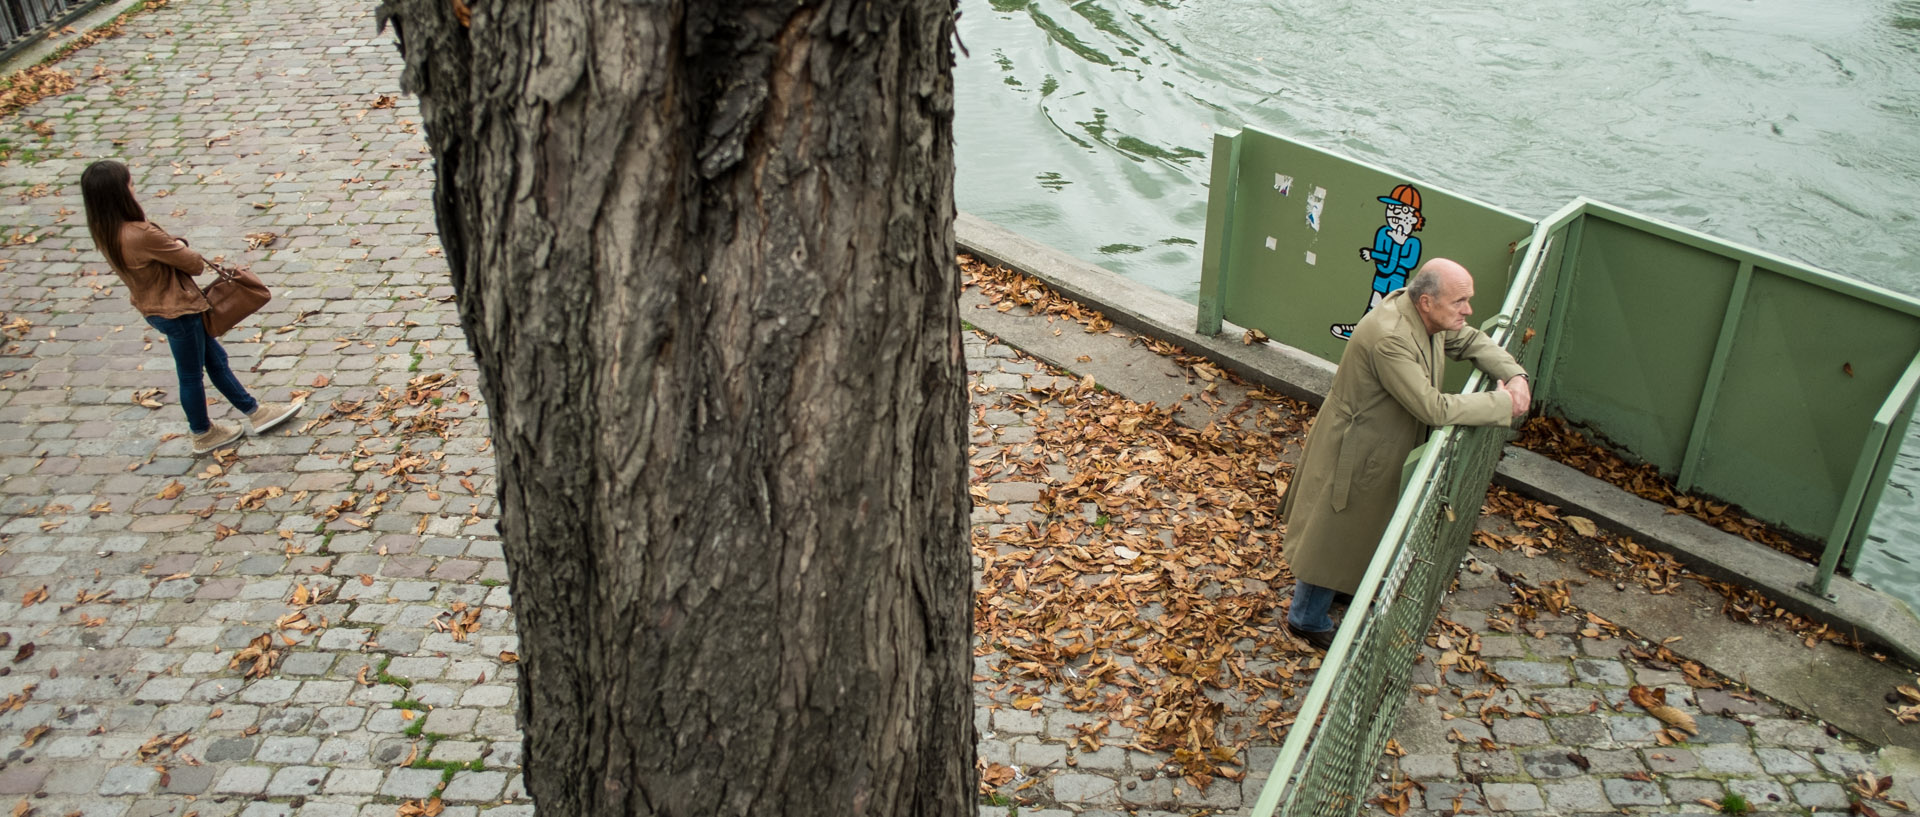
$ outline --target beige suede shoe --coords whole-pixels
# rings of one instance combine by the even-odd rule
[[[273,403],[260,403],[253,412],[247,415],[253,435],[258,435],[299,414],[304,406],[304,402],[291,404]]]
[[[226,446],[242,437],[241,429],[234,426],[218,423],[213,423],[207,432],[193,436],[193,454],[198,455],[204,454]]]

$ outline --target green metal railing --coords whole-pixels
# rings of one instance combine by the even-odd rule
[[[1513,435],[1509,429],[1452,427],[1435,431],[1410,469],[1396,510],[1252,812],[1254,817],[1357,814],[1407,693],[1414,660],[1466,549],[1502,447]],[[1579,355],[1604,358],[1612,351],[1583,336],[1584,350],[1574,349],[1575,313],[1596,308],[1595,289],[1646,303],[1644,282],[1684,275],[1690,284],[1703,287],[1699,259],[1730,259],[1722,302],[1730,305],[1711,325],[1679,328],[1710,339],[1711,366],[1702,365],[1703,396],[1673,423],[1684,446],[1681,486],[1714,482],[1714,444],[1715,394],[1726,388],[1756,389],[1737,372],[1773,362],[1743,360],[1742,338],[1764,331],[1747,323],[1742,314],[1764,310],[1788,286],[1828,295],[1831,312],[1905,328],[1917,310],[1914,301],[1642,218],[1599,203],[1579,199],[1536,225],[1499,314],[1482,327],[1539,379],[1534,399],[1564,407],[1571,389],[1595,390],[1589,380],[1607,373]],[[1810,588],[1822,593],[1838,569],[1851,569],[1864,543],[1866,519],[1877,502],[1920,395],[1920,358],[1898,332],[1887,332],[1889,348],[1849,352],[1842,377],[1889,380],[1865,430],[1827,424],[1822,431],[1843,451],[1851,470],[1833,480],[1843,492],[1832,513],[1822,563],[1810,571]],[[1632,414],[1648,410],[1630,402],[1607,403],[1575,396],[1574,403]],[[1477,372],[1466,382],[1466,392],[1486,388],[1485,377]],[[1684,255],[1683,262],[1647,256],[1657,251]],[[1622,276],[1634,285],[1612,286],[1609,276]],[[1632,319],[1655,327],[1658,322],[1636,312]]]
[[[0,61],[8,60],[38,42],[44,33],[68,24],[104,4],[105,0],[0,0]]]
[[[1920,389],[1920,355],[1916,355],[1874,417],[1841,506],[1834,530],[1828,539],[1809,589],[1820,595],[1828,594],[1836,569],[1842,566],[1850,573],[1865,550],[1871,517],[1887,484],[1902,442],[1905,438]]]
[[[1407,693],[1414,659],[1463,557],[1501,451],[1514,432],[1505,427],[1449,427],[1434,431],[1404,486],[1401,499],[1251,814],[1255,817],[1356,814]],[[1563,237],[1575,213],[1564,212],[1542,223],[1533,235],[1501,313],[1483,327],[1524,365],[1540,358],[1533,328],[1551,311]],[[1486,386],[1484,374],[1476,372],[1466,384],[1469,392]]]

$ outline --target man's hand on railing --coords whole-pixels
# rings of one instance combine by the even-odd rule
[[[1508,395],[1512,402],[1512,417],[1517,418],[1523,417],[1528,413],[1531,403],[1531,396],[1529,380],[1525,375],[1517,375],[1497,384],[1497,390]]]

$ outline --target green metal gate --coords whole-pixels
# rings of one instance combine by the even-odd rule
[[[1540,362],[1537,398],[1554,413],[1595,432],[1631,460],[1652,464],[1675,481],[1676,488],[1735,503],[1760,520],[1825,545],[1823,565],[1808,584],[1823,594],[1837,566],[1851,567],[1858,556],[1913,407],[1920,370],[1920,301],[1591,200],[1575,201],[1547,347]]]

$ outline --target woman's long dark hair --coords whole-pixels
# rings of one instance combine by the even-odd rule
[[[82,173],[81,188],[88,225],[97,247],[115,269],[125,269],[120,246],[121,228],[126,222],[146,222],[145,213],[130,191],[130,172],[124,164],[113,160],[99,160],[88,166]]]

